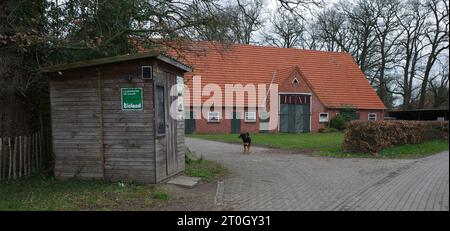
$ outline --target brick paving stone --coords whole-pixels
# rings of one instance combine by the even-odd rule
[[[420,159],[378,159],[313,157],[302,154],[288,153],[282,150],[258,147],[253,147],[250,155],[241,155],[241,145],[210,141],[192,138],[186,138],[186,143],[190,150],[194,151],[205,158],[219,162],[232,172],[224,181],[223,202],[226,206],[238,210],[383,210],[396,211],[405,210],[409,211],[422,210],[449,211],[449,152],[447,151]]]

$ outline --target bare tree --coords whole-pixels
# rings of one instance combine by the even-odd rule
[[[363,72],[372,77],[373,70],[376,66],[375,57],[377,39],[375,35],[375,28],[376,18],[372,1],[363,0],[359,0],[354,7],[351,6],[342,2],[340,7],[348,19],[349,32],[350,32],[348,36],[352,36],[353,38],[352,48],[348,48]]]
[[[449,49],[449,19],[448,21],[449,14],[448,3],[444,0],[431,0],[425,3],[425,5],[431,12],[432,18],[427,25],[427,29],[425,32],[425,36],[427,43],[426,45],[429,46],[429,52],[427,55],[427,60],[421,86],[418,108],[424,108],[425,104],[427,88],[429,81],[432,68],[438,58],[440,53]]]
[[[401,34],[398,30],[399,28],[399,22],[396,17],[396,12],[399,10],[400,2],[396,0],[378,0],[374,2],[377,11],[376,15],[377,21],[375,24],[375,31],[378,43],[379,53],[378,51],[379,58],[376,78],[378,89],[378,94],[383,102],[388,106],[391,106],[392,102],[388,86],[390,81],[396,77],[392,76],[387,76],[388,72],[393,68],[397,61],[399,53],[398,46],[398,39]]]
[[[263,6],[261,0],[246,0],[248,1],[237,0],[237,5],[235,6],[234,15],[231,16],[234,20],[232,23],[232,30],[234,34],[236,42],[244,44],[250,44],[251,42],[253,33],[258,30],[262,27],[264,22],[262,18],[262,10]]]
[[[323,0],[277,0],[280,4],[280,8],[281,8],[290,12],[290,13],[303,19],[305,19],[304,14],[307,11],[311,11],[313,7],[314,8],[321,7],[324,5]]]
[[[288,11],[281,9],[280,8],[270,20],[271,24],[271,32],[264,35],[265,39],[265,42],[271,45],[281,47],[289,48],[301,46],[301,43],[304,41],[303,36],[306,29],[301,18],[296,17]]]
[[[432,99],[433,100],[430,100],[432,104],[432,108],[448,108],[449,100],[449,67],[448,65],[449,61],[449,57],[447,56],[444,63],[440,63],[440,70],[430,79],[429,84],[429,88],[428,92],[429,92]]]
[[[336,8],[332,7],[323,11],[318,14],[316,23],[320,29],[320,33],[319,35],[322,41],[325,45],[325,49],[328,51],[340,51],[349,52],[351,40],[352,39],[348,30],[346,26],[347,20],[344,14]]]
[[[419,0],[411,0],[403,3],[396,16],[399,23],[402,36],[401,35],[399,46],[402,51],[401,67],[403,70],[403,78],[399,78],[395,80],[396,86],[393,92],[394,94],[401,95],[403,100],[402,105],[403,109],[409,109],[413,90],[415,90],[413,85],[416,73],[418,67],[418,63],[422,57],[422,51],[425,47],[421,45],[424,37],[425,26],[424,25],[429,12],[425,10]]]
[[[188,36],[196,40],[211,41],[230,42],[234,42],[235,38],[234,33],[232,29],[234,21],[235,12],[236,8],[231,6],[223,7],[213,4],[209,5],[207,9],[196,4],[191,6],[191,17],[198,18],[202,17],[205,18],[204,23],[194,25],[191,31]]]
[[[347,2],[341,2],[329,9],[325,9],[317,15],[316,23],[319,31],[318,33],[319,39],[323,45],[324,49],[331,51],[342,51],[351,53],[363,72],[366,74],[371,83],[375,82],[375,76],[377,72],[379,59],[377,53],[378,47],[378,40],[376,35],[375,26],[377,19],[378,12],[372,1],[364,0],[360,0],[354,4]]]

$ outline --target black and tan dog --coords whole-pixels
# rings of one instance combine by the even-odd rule
[[[238,138],[242,139],[244,148],[243,152],[244,154],[246,153],[250,153],[251,142],[251,138],[249,134],[250,133],[241,133]]]

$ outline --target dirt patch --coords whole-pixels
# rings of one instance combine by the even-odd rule
[[[232,208],[224,206],[218,206],[214,204],[214,201],[217,189],[217,182],[208,182],[200,181],[195,187],[191,188],[187,188],[179,186],[167,184],[162,184],[159,188],[163,190],[170,195],[170,200],[167,202],[160,202],[154,205],[150,210],[157,211],[215,211],[232,210]]]

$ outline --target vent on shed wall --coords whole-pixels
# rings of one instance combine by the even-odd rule
[[[142,78],[145,79],[153,79],[153,77],[152,66],[142,66]]]

